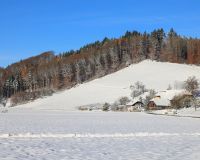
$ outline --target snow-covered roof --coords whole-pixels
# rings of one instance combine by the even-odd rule
[[[162,98],[171,100],[171,98],[172,100],[174,96],[183,93],[181,92],[185,92],[182,90],[164,90],[166,91],[161,91],[156,94],[156,96],[160,96]]]
[[[158,106],[170,106],[170,100],[165,98],[155,98],[150,101],[152,101]]]
[[[133,101],[132,101],[126,104],[126,105],[130,106],[135,104],[138,103],[143,103],[140,101],[135,101],[137,100]]]
[[[171,101],[174,97],[174,96],[182,94],[184,95],[185,94],[190,95],[190,93],[184,90],[167,90],[165,91],[161,91],[157,93],[155,98],[151,99],[151,101],[152,101],[158,106],[170,106],[170,99]]]

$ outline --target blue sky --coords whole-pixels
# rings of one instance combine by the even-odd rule
[[[186,36],[200,37],[200,0],[167,0],[163,1],[159,0],[91,0],[12,0],[0,0],[0,65],[5,67],[9,64],[28,57],[36,55],[45,51],[52,50],[57,53],[73,49],[77,49],[85,44],[98,40],[102,40],[105,36],[110,37],[118,37],[123,34],[127,30],[137,30],[142,32],[147,31],[149,32],[156,28],[162,27],[167,31],[172,27],[179,33]]]

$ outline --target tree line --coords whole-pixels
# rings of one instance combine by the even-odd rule
[[[19,99],[16,103],[24,100],[22,95],[29,95],[25,100],[29,100],[39,98],[33,93],[38,93],[42,96],[49,92],[49,90],[54,91],[72,87],[78,84],[103,76],[121,69],[133,63],[139,62],[145,59],[150,59],[160,61],[167,61],[177,63],[200,64],[200,40],[196,38],[191,38],[180,36],[172,29],[166,34],[162,28],[154,30],[150,33],[146,32],[142,33],[135,31],[127,31],[124,35],[119,38],[105,38],[101,41],[97,41],[93,43],[85,45],[78,50],[73,50],[61,53],[59,55],[55,55],[53,51],[49,51],[42,54],[10,65],[6,68],[0,68],[0,99],[15,98]]]

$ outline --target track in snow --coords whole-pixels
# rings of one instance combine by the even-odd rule
[[[75,134],[50,134],[52,133],[46,134],[33,134],[29,133],[21,134],[10,134],[12,133],[6,134],[0,134],[0,135],[1,140],[3,138],[126,138],[143,137],[160,137],[183,136],[200,136],[200,133],[165,133],[159,132],[161,133],[155,133],[141,132],[139,133],[132,133],[124,134],[120,133],[112,134]]]

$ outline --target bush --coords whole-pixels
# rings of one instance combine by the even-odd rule
[[[118,111],[119,101],[115,101],[110,107],[111,110],[114,111]]]
[[[193,101],[192,97],[190,97],[186,95],[176,95],[178,96],[174,96],[174,97],[171,101],[171,107],[177,109],[184,108],[187,107],[185,108],[191,107],[191,106],[193,102]]]
[[[102,108],[102,111],[108,111],[110,106],[110,104],[109,103],[105,103]]]
[[[127,97],[121,97],[119,100],[119,105],[126,105],[129,101],[130,103],[130,99]]]
[[[86,106],[82,106],[78,107],[78,110],[83,111],[87,111],[88,109],[88,107]]]

